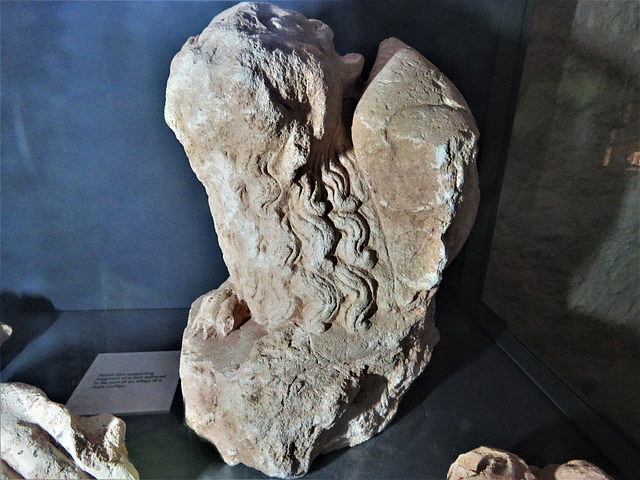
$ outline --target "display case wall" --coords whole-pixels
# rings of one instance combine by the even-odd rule
[[[637,352],[637,269],[637,170],[622,161],[622,136],[637,127],[637,82],[626,80],[637,74],[638,2],[488,0],[276,2],[332,26],[338,53],[364,53],[366,77],[381,40],[394,35],[418,50],[453,81],[466,99],[481,130],[479,164],[482,200],[476,226],[464,250],[445,273],[436,321],[443,337],[426,372],[413,384],[390,428],[360,447],[321,457],[309,478],[439,478],[458,454],[484,444],[513,450],[535,466],[583,457],[605,468],[617,478],[631,478],[640,466],[638,448],[623,435],[640,409],[633,398]],[[14,326],[14,334],[2,349],[2,381],[24,381],[40,387],[55,401],[65,402],[97,353],[178,349],[190,302],[223,282],[228,275],[218,247],[204,189],[191,171],[183,149],[163,121],[164,93],[171,59],[189,37],[202,31],[213,17],[236,2],[128,2],[2,1],[1,5],[1,190],[0,221],[2,317]],[[251,478],[255,471],[224,465],[212,448],[185,431],[179,394],[170,415],[126,418],[131,459],[148,478]],[[609,391],[610,395],[592,399],[605,411],[616,392],[627,413],[605,421],[556,372],[570,376],[574,370],[573,383],[585,393]],[[576,355],[579,361],[564,371],[559,360]],[[523,234],[536,245],[527,258]],[[535,295],[546,292],[551,302],[541,303]],[[563,214],[579,215],[567,225]],[[580,114],[563,118],[578,105]],[[611,364],[620,368],[607,380]],[[628,300],[611,302],[612,293]],[[613,271],[614,281],[599,281]]]
[[[523,71],[483,298],[511,328],[577,388],[636,440],[640,440],[640,403],[637,399],[640,365],[640,240],[638,227],[640,219],[640,122],[638,60],[640,53],[640,6],[639,2],[574,1],[570,2],[536,2]]]

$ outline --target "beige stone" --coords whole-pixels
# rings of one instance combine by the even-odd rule
[[[450,468],[446,480],[478,479],[489,480],[535,480],[536,476],[531,472],[528,466],[520,457],[508,452],[496,449],[485,447],[479,447],[473,451],[460,455]]]
[[[36,387],[19,383],[4,383],[0,385],[1,411],[1,443],[0,478],[58,478],[70,479],[93,478],[116,479],[139,479],[138,473],[129,461],[125,443],[125,425],[123,421],[109,414],[87,417],[73,415],[63,406],[49,400],[43,392]]]
[[[190,39],[173,60],[167,87],[165,116],[188,155],[193,170],[206,189],[222,252],[230,275],[223,285],[193,302],[184,336],[180,366],[187,425],[215,444],[227,464],[245,463],[271,476],[292,477],[303,475],[316,455],[363,442],[380,431],[393,418],[402,395],[427,364],[439,336],[433,322],[434,297],[444,267],[464,242],[476,214],[478,191],[475,164],[477,129],[464,100],[449,80],[417,52],[395,38],[384,41],[367,85],[360,80],[363,58],[359,54],[338,55],[333,48],[331,29],[322,23],[269,4],[241,3],[217,16],[201,34]]]
[[[573,460],[562,465],[550,465],[542,469],[533,466],[529,466],[519,457],[512,453],[497,449],[486,447],[479,447],[473,451],[460,455],[450,468],[446,480],[462,480],[467,479],[490,480],[612,480],[609,476],[596,466],[584,460]]]
[[[582,460],[573,460],[561,465],[551,465],[544,468],[538,478],[541,480],[613,480],[604,471],[589,462]]]

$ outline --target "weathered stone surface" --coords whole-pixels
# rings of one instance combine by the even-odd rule
[[[87,417],[74,416],[62,405],[50,401],[42,391],[35,387],[19,383],[4,383],[0,385],[1,411],[1,443],[0,478],[40,478],[79,479],[84,478],[135,479],[139,478],[136,470],[129,461],[125,443],[125,425],[123,421],[109,414]]]
[[[450,468],[446,480],[480,479],[485,480],[612,480],[607,474],[592,464],[583,460],[573,460],[562,465],[550,465],[542,469],[532,466],[528,466],[521,458],[514,454],[505,451],[487,447],[479,447],[473,451],[460,455]]]
[[[433,65],[420,54],[397,39],[392,38],[382,42],[366,89],[355,111],[352,132],[354,150],[358,164],[372,191],[372,198],[381,221],[396,282],[396,298],[405,303],[416,291],[427,291],[438,285],[446,263],[458,253],[473,223],[479,198],[477,172],[474,163],[477,134],[474,121],[460,93]]]
[[[447,476],[447,480],[460,480],[469,478],[473,479],[500,480],[516,479],[519,480],[535,480],[536,476],[531,472],[528,465],[519,457],[514,454],[501,450],[485,447],[479,447],[473,451],[460,455],[450,468]]]
[[[318,454],[363,442],[384,428],[394,415],[402,395],[427,364],[439,335],[433,323],[434,297],[445,264],[461,247],[476,214],[478,192],[475,161],[477,130],[465,102],[450,81],[417,52],[394,38],[382,43],[374,69],[366,85],[360,81],[363,59],[359,54],[338,55],[333,48],[331,29],[322,23],[269,4],[242,3],[218,15],[200,35],[190,39],[172,61],[164,116],[189,155],[191,166],[206,189],[219,240],[230,276],[222,286],[198,299],[192,307],[183,340],[181,374],[187,422],[199,435],[215,443],[227,464],[245,463],[275,477],[302,476]]]

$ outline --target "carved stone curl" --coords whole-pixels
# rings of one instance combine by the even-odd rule
[[[365,441],[389,424],[404,393],[427,364],[439,336],[433,322],[434,296],[445,266],[461,247],[474,220],[478,198],[477,175],[474,163],[478,133],[468,107],[457,89],[423,56],[395,38],[383,42],[368,82],[360,81],[364,58],[359,54],[338,55],[333,48],[331,30],[324,24],[270,4],[242,3],[218,15],[200,35],[190,38],[173,60],[167,88],[165,119],[185,148],[194,172],[205,186],[229,277],[222,286],[194,301],[183,340],[181,374],[188,426],[216,445],[227,464],[245,463],[271,476],[292,477],[303,475],[316,455]]]

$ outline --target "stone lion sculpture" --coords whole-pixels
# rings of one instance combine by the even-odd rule
[[[165,118],[184,147],[193,169],[206,190],[229,277],[222,286],[194,301],[183,343],[181,373],[188,425],[215,444],[228,464],[245,463],[274,476],[300,476],[319,453],[362,442],[382,429],[392,419],[401,396],[427,363],[439,335],[433,324],[433,298],[446,263],[458,252],[474,220],[478,197],[477,174],[474,164],[478,134],[467,105],[457,89],[424,57],[397,39],[384,40],[367,83],[360,80],[364,59],[360,54],[338,55],[334,49],[329,26],[270,4],[242,3],[218,15],[200,35],[190,38],[173,60],[167,87]]]

